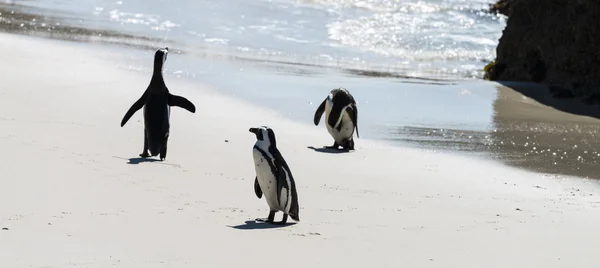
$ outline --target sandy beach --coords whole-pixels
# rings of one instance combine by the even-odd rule
[[[270,110],[219,94],[218,90],[199,84],[186,83],[166,75],[165,80],[172,93],[184,96],[196,104],[195,115],[174,106],[172,113],[168,156],[164,162],[138,160],[143,144],[143,124],[141,110],[122,128],[118,126],[122,116],[139,97],[149,82],[150,74],[141,75],[119,71],[92,51],[66,42],[4,34],[0,35],[2,85],[0,89],[0,141],[2,170],[0,198],[0,267],[263,267],[268,266],[305,267],[597,267],[600,263],[596,251],[600,244],[597,227],[600,222],[600,189],[596,181],[570,178],[550,179],[542,175],[482,160],[391,146],[381,142],[357,138],[355,152],[335,154],[319,152],[309,148],[330,145],[331,140],[323,124],[317,127],[308,122],[292,122]],[[298,189],[301,222],[283,227],[255,223],[253,219],[267,217],[268,209],[265,199],[257,199],[253,191],[254,170],[251,153],[255,138],[247,128],[266,124],[275,130],[279,148],[293,172]],[[184,57],[173,53],[169,57]]]

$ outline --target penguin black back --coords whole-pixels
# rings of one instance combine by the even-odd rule
[[[153,74],[149,85],[143,94],[130,108],[126,113],[121,122],[121,127],[123,127],[135,112],[144,107],[144,148],[140,156],[144,157],[160,155],[161,160],[166,159],[167,145],[170,127],[170,106],[178,106],[195,114],[195,105],[183,97],[171,94],[165,84],[162,71],[168,54],[168,47],[158,49],[155,53]]]
[[[335,141],[333,145],[327,148],[337,148],[340,146],[350,150],[354,150],[354,142],[352,136],[355,129],[357,137],[359,137],[358,122],[358,109],[356,101],[349,91],[344,88],[337,88],[332,90],[322,102],[316,110],[314,115],[313,122],[317,126],[324,112],[327,112],[326,117],[326,124],[328,132],[331,134]]]
[[[358,112],[356,107],[357,105],[355,100],[351,94],[347,90],[343,88],[338,88],[331,90],[328,96],[320,105],[315,112],[313,120],[315,125],[318,125],[321,117],[325,110],[326,101],[330,101],[333,105],[331,112],[328,118],[327,123],[332,126],[335,126],[339,119],[342,114],[341,110],[349,107],[353,108],[352,115],[354,123],[357,129],[357,134],[358,136],[357,117]]]
[[[331,96],[331,102],[334,104],[331,110],[331,112],[328,118],[328,124],[331,126],[335,126],[339,119],[342,114],[342,109],[343,109],[349,106],[352,108],[356,107],[356,102],[351,94],[346,90],[342,88],[337,88],[339,89],[334,89],[330,92]],[[352,109],[351,113],[353,122],[356,126],[357,109]],[[340,129],[338,125],[338,132]],[[358,130],[357,133],[358,136]]]

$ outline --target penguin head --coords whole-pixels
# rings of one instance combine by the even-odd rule
[[[155,55],[155,59],[159,60],[164,63],[166,61],[168,53],[168,47],[164,47],[166,48],[160,48],[156,50]]]
[[[340,105],[344,107],[350,104],[354,104],[356,103],[353,97],[347,89],[340,87],[341,88],[336,88],[330,91],[328,95],[327,100],[328,101],[330,106],[333,108],[334,104]]]
[[[328,96],[328,100],[332,102],[336,99],[347,98],[351,96],[348,90],[344,88],[340,87],[341,88],[336,88],[330,91],[329,95]]]
[[[328,95],[327,100],[332,107],[335,99],[336,103],[342,93],[343,88],[337,88],[332,90],[331,90],[329,94]]]
[[[164,63],[167,59],[168,53],[168,47],[164,47],[166,48],[160,48],[157,50],[156,50],[154,59],[155,69],[160,70],[162,73],[162,68],[164,64]]]
[[[268,144],[266,145],[271,146],[275,147],[276,145],[276,140],[274,132],[272,129],[266,126],[259,126],[261,127],[251,128],[250,127],[249,132],[255,133],[257,140],[257,144]]]

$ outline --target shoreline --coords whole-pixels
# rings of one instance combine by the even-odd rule
[[[376,140],[390,142],[392,146],[407,147],[480,159],[484,157],[508,166],[523,168],[547,175],[600,179],[594,171],[594,166],[600,159],[588,153],[595,152],[593,144],[587,150],[570,148],[555,142],[548,144],[548,149],[561,148],[560,153],[569,153],[574,159],[558,159],[558,166],[546,165],[550,161],[557,161],[554,157],[541,152],[527,150],[527,142],[542,143],[544,141],[523,141],[520,148],[513,148],[505,145],[539,134],[534,131],[516,132],[510,126],[525,118],[515,117],[505,111],[497,112],[498,102],[517,110],[529,109],[530,103],[538,103],[542,105],[533,105],[536,116],[523,115],[538,123],[548,122],[554,115],[561,118],[555,127],[559,131],[575,122],[591,122],[586,119],[593,107],[580,107],[561,100],[554,100],[538,85],[530,85],[526,83],[501,83],[482,80],[438,85],[421,84],[400,80],[347,78],[333,70],[328,73],[305,74],[298,70],[287,73],[258,64],[224,60],[201,60],[200,66],[207,65],[198,70],[196,65],[191,65],[186,54],[178,54],[173,62],[168,63],[165,75],[192,83],[210,84],[223,94],[248,101],[284,114],[290,120],[310,121],[314,104],[329,87],[333,88],[342,84],[352,85],[353,94],[364,94],[358,99],[363,101],[362,126],[367,122],[366,137]],[[150,71],[144,59],[151,56],[153,50],[142,50],[111,44],[104,49],[102,44],[92,44],[122,70],[139,74]],[[410,105],[413,101],[429,104],[413,112],[405,108],[385,117],[386,112],[381,108],[399,104],[372,97],[372,93],[353,91],[356,87],[362,90],[376,88],[380,94],[389,94],[393,98],[403,98],[402,94],[397,92],[393,85],[399,83],[411,97],[401,105]],[[427,114],[426,125],[412,125],[418,121],[397,122],[381,120],[394,120],[393,115],[402,117],[407,113]],[[269,81],[263,83],[259,82],[257,90],[247,87],[242,83],[225,82],[229,76],[240,76],[241,80],[254,79]],[[433,105],[456,105],[453,117],[438,120],[437,115],[444,112]],[[482,112],[475,121],[463,121],[474,125],[446,125],[442,122],[460,123],[461,117],[469,117]],[[449,99],[454,91],[471,96],[466,99]],[[528,161],[521,156],[534,153],[535,164],[522,164]],[[302,86],[295,88],[288,83],[313,84],[313,88]],[[65,41],[80,46],[88,46],[88,44],[73,40]],[[432,94],[440,95],[438,103],[426,96]],[[521,101],[516,92],[523,94],[528,101]],[[593,135],[578,137],[587,140],[594,140]],[[493,96],[510,95],[510,102],[506,102],[506,98]],[[565,112],[561,114],[554,113],[553,108]],[[550,138],[557,140],[559,135],[551,134]],[[443,124],[437,126],[431,119]],[[301,102],[312,103],[304,107]],[[430,92],[419,97],[420,92]],[[369,102],[381,104],[368,106]],[[485,113],[489,113],[490,119],[485,118]],[[482,123],[490,124],[482,129]],[[511,118],[507,126],[506,117]],[[28,36],[50,40],[43,37]],[[285,91],[278,90],[287,87]],[[304,71],[311,72],[310,68]]]
[[[170,92],[189,98],[198,107],[195,114],[173,108],[168,158],[163,162],[135,160],[142,145],[142,117],[138,111],[122,129],[118,124],[122,116],[147,86],[149,76],[122,72],[84,48],[63,42],[0,33],[0,47],[13,52],[0,55],[0,71],[6,75],[0,98],[0,143],[7,153],[0,155],[0,162],[4,163],[0,201],[0,232],[0,258],[6,267],[48,266],[129,267],[264,266],[264,249],[276,245],[284,245],[278,254],[269,254],[270,261],[292,267],[322,266],[329,265],[354,267],[407,265],[413,267],[509,267],[517,265],[531,267],[596,267],[595,250],[600,244],[596,224],[600,219],[600,188],[596,181],[571,178],[550,180],[541,175],[491,162],[415,149],[390,147],[379,141],[360,139],[355,152],[342,154],[319,153],[307,148],[324,146],[331,141],[324,128],[295,123],[269,109],[236,99],[202,85],[166,78]],[[275,130],[279,148],[289,164],[297,183],[302,221],[294,225],[271,229],[251,221],[268,213],[264,199],[257,199],[252,192],[254,173],[250,152],[255,139],[246,129],[256,125],[269,125]],[[58,61],[64,68],[53,68]]]
[[[518,155],[530,153],[524,148],[506,149],[503,143],[514,143],[513,138],[508,138],[507,134],[497,135],[492,128],[498,125],[494,117],[489,123],[490,129],[484,130],[461,127],[454,129],[452,125],[430,126],[421,127],[409,124],[415,122],[401,122],[396,125],[381,125],[382,121],[377,125],[369,127],[375,131],[366,135],[380,141],[392,141],[392,146],[407,147],[445,153],[462,156],[477,158],[485,157],[492,161],[498,161],[506,165],[535,171],[541,174],[599,179],[591,166],[600,163],[600,158],[590,154],[582,161],[565,160],[565,163],[557,163],[565,167],[559,168],[546,165],[546,161],[555,161],[548,156],[535,156],[543,158],[536,160],[535,166],[521,163],[527,160]],[[565,122],[574,120],[579,121],[579,114],[587,117],[593,107],[575,107],[567,101],[553,99],[538,89],[539,85],[530,85],[526,83],[494,82],[482,80],[447,81],[443,80],[439,82],[424,80],[418,81],[411,79],[406,80],[402,79],[396,81],[390,80],[390,75],[383,75],[370,72],[369,77],[380,77],[384,79],[366,79],[376,88],[387,83],[398,83],[417,86],[425,84],[424,90],[431,90],[437,85],[458,88],[465,88],[468,93],[488,89],[500,92],[507,90],[502,88],[507,88],[511,91],[520,92],[529,98],[539,102],[543,105],[565,111],[567,114],[560,117],[569,118]],[[324,67],[296,66],[289,66],[284,65],[269,67],[267,62],[258,62],[221,59],[215,60],[201,57],[201,60],[210,65],[221,66],[222,71],[227,72],[239,66],[240,70],[250,67],[258,66],[258,70],[248,69],[262,77],[284,77],[279,80],[289,76],[295,80],[312,76],[322,82],[328,79],[319,79],[323,74],[317,75],[316,70],[322,69],[330,72],[326,75],[338,80],[347,75],[349,80],[342,84],[347,84],[353,81],[357,83],[362,75],[356,74],[349,74],[341,69]],[[131,51],[138,56],[125,60],[115,58],[110,55],[116,64],[120,66],[123,70],[140,72],[149,68],[140,57],[141,53],[145,59],[152,50],[139,47],[133,48],[121,44],[109,43],[82,42],[81,40],[59,39],[22,33],[6,33],[35,38],[67,42],[84,46],[90,44],[97,48],[108,47],[103,53],[111,55],[111,50],[130,57],[127,53]],[[297,120],[308,120],[307,114],[312,112],[303,107],[299,109],[299,104],[290,103],[290,99],[278,106],[272,105],[273,101],[269,101],[269,108],[275,108],[279,112],[288,113],[290,119]],[[170,71],[168,75],[180,78],[189,82],[198,82],[197,76],[203,73],[189,73],[196,67],[187,62],[181,62],[188,65],[182,69],[166,67]],[[233,91],[229,90],[223,94],[250,100],[256,104],[262,104],[259,98],[264,98],[267,94],[263,92],[255,97],[237,89]],[[315,97],[313,93],[308,93],[301,96],[308,102],[313,102],[321,96]],[[568,153],[577,153],[585,158],[589,150],[572,150]],[[492,144],[489,140],[490,136],[503,137],[496,142],[499,144]],[[280,97],[276,102],[280,102],[285,99],[280,93],[270,90],[270,94],[274,94]],[[441,133],[428,137],[427,133],[436,132]],[[216,87],[223,88],[222,82],[217,82]],[[129,64],[135,62],[133,66],[125,67],[122,63]],[[185,56],[187,54],[176,51],[177,55]],[[370,115],[369,121],[373,121],[375,115]],[[294,109],[281,108],[294,105]],[[456,116],[448,121],[458,120]],[[328,86],[339,86],[341,83],[334,84]],[[321,94],[326,91],[324,84]],[[469,137],[466,141],[460,136]],[[479,122],[476,128],[482,128]],[[512,129],[507,129],[507,132],[512,132]],[[477,137],[472,141],[471,136]],[[403,116],[400,112],[396,116]],[[224,81],[224,78],[216,81]],[[572,109],[572,115],[568,114]],[[433,141],[427,140],[433,137]],[[298,116],[299,111],[303,114]],[[452,105],[452,101],[447,103]],[[470,116],[467,112],[466,116]],[[412,133],[416,133],[415,137]]]

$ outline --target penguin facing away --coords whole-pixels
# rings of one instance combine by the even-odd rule
[[[195,113],[195,107],[193,103],[183,97],[171,94],[165,84],[163,77],[163,68],[164,64],[167,59],[168,47],[156,50],[154,58],[154,68],[152,77],[149,85],[142,95],[130,108],[124,116],[121,122],[121,127],[123,127],[133,114],[143,107],[144,123],[144,148],[140,156],[144,158],[160,154],[160,161],[165,160],[167,153],[167,145],[170,127],[170,106],[175,106],[180,107],[192,113]]]
[[[334,140],[334,144],[331,146],[326,146],[326,148],[333,149],[339,149],[340,145],[345,151],[354,150],[354,142],[353,135],[356,128],[357,139],[359,137],[358,124],[358,111],[356,102],[348,90],[344,88],[338,88],[330,91],[327,97],[319,106],[316,110],[314,116],[314,123],[317,127],[323,113],[325,112],[325,123],[328,131]]]
[[[254,183],[254,188],[256,196],[260,199],[264,193],[270,211],[267,219],[257,219],[255,220],[282,225],[287,222],[288,214],[294,221],[300,221],[299,216],[299,210],[298,197],[295,182],[289,167],[280,152],[276,146],[276,140],[274,132],[271,128],[264,126],[256,128],[250,128],[249,131],[255,134],[257,140],[253,147],[253,156],[256,175]],[[274,218],[277,211],[281,211],[285,214],[280,222],[274,222]]]

